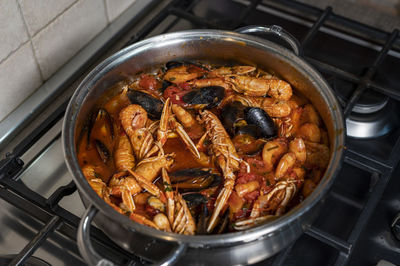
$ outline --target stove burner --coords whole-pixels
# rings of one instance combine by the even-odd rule
[[[365,91],[358,101],[354,106],[352,110],[352,112],[359,114],[369,114],[377,112],[381,110],[385,107],[388,102],[389,97],[383,94],[378,93],[373,91]]]
[[[24,262],[24,265],[29,266],[50,266],[52,265],[43,260],[39,258],[31,256]],[[12,261],[17,255],[18,254],[11,254],[9,255],[0,255],[0,265],[9,265]]]
[[[391,132],[397,125],[398,119],[396,115],[396,110],[395,103],[385,95],[372,90],[366,90],[357,101],[353,108],[351,114],[346,118],[347,135],[350,137],[359,139],[376,138],[383,136]],[[340,83],[334,78],[330,83],[334,89],[342,106],[346,105],[349,99],[353,86],[347,83]]]
[[[367,104],[361,104],[356,106],[353,111],[350,115],[346,120],[347,131],[347,135],[354,138],[358,138],[362,139],[369,138],[375,138],[383,136],[389,133],[396,127],[397,121],[396,113],[394,103],[386,98],[386,99],[379,102]]]

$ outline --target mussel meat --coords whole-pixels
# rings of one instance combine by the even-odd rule
[[[163,103],[162,101],[155,98],[148,94],[141,91],[133,90],[129,90],[127,94],[129,99],[132,104],[137,104],[143,107],[146,111],[151,119],[160,119],[163,107]]]
[[[191,90],[182,97],[183,102],[192,106],[195,108],[204,109],[210,109],[218,105],[223,98],[225,94],[225,91],[223,87],[217,86],[208,86],[210,87],[205,87],[198,89]]]
[[[246,122],[250,125],[255,125],[259,127],[263,138],[269,139],[270,138],[276,137],[277,135],[278,130],[272,119],[263,109],[256,107],[248,107],[244,109],[244,113]]]
[[[265,140],[261,139],[262,137],[261,131],[259,127],[255,125],[244,125],[246,126],[239,127],[236,131],[236,133],[232,140],[233,143],[238,153],[244,154],[251,155],[255,154],[262,149],[265,143]]]

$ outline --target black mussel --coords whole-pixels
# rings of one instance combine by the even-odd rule
[[[218,105],[223,98],[225,94],[225,91],[223,87],[217,86],[211,86],[207,87],[204,87],[199,89],[195,89],[190,91],[183,96],[182,99],[184,103],[191,105],[196,108],[206,109],[210,109]]]
[[[203,204],[207,203],[208,200],[207,197],[197,192],[185,192],[187,193],[182,193],[182,196],[183,198],[186,202],[189,208],[191,208]]]
[[[202,65],[201,64],[188,61],[170,61],[165,64],[165,69],[168,70],[184,65],[191,65],[200,68],[204,70],[209,71],[209,69]]]
[[[163,102],[144,92],[135,90],[129,90],[127,94],[129,99],[132,104],[137,104],[143,107],[146,111],[151,119],[160,119],[163,107]]]
[[[209,212],[207,207],[206,204],[203,204],[200,209],[199,214],[197,218],[197,234],[202,235],[207,234],[207,226],[210,216],[210,212]]]
[[[91,113],[88,118],[86,122],[85,123],[84,128],[82,132],[82,134],[85,130],[87,132],[86,139],[86,143],[89,144],[90,142],[91,133],[95,122],[96,121],[97,113]]]
[[[100,108],[97,115],[96,120],[95,122],[97,123],[99,122],[104,124],[108,127],[110,132],[109,133],[112,140],[114,137],[114,128],[111,116],[110,115],[105,109],[101,108]]]
[[[90,117],[87,125],[87,144],[93,142],[103,162],[106,162],[111,156],[111,152],[113,148],[114,131],[114,127],[112,119],[108,112],[104,109],[101,108],[94,113]]]
[[[258,126],[250,124],[251,125],[246,124],[246,125],[238,127],[237,128],[235,132],[235,135],[247,135],[252,137],[255,139],[262,137],[262,133],[260,128]]]
[[[189,179],[195,177],[200,177],[209,176],[211,173],[211,169],[207,168],[188,168],[190,169],[186,169],[178,170],[174,172],[170,173],[170,176],[171,182],[181,182]]]
[[[210,169],[196,168],[190,169],[180,170],[170,174],[171,183],[173,188],[184,189],[202,189],[207,188],[212,186],[216,186],[220,184],[222,179],[218,174],[211,173]]]
[[[226,104],[222,109],[221,112],[221,121],[223,125],[230,135],[233,136],[235,135],[237,127],[242,126],[247,124],[244,119],[244,112],[245,106],[241,103],[237,101]]]
[[[105,163],[110,159],[111,155],[110,151],[109,150],[100,140],[96,139],[95,140],[95,144],[97,151],[100,156],[101,160]]]
[[[246,122],[251,125],[255,125],[259,127],[263,138],[269,139],[270,138],[276,137],[278,131],[277,127],[272,119],[263,109],[255,107],[248,107],[244,109],[245,118]]]
[[[170,61],[166,63],[165,66],[166,70],[172,69],[180,66],[184,65],[185,63],[181,61]]]

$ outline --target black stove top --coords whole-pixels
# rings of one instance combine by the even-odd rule
[[[400,241],[393,232],[400,238],[400,223],[392,224],[400,209],[400,197],[398,193],[400,169],[398,165],[400,150],[400,127],[398,121],[400,93],[398,86],[400,82],[400,42],[398,30],[388,33],[361,24],[336,15],[331,8],[322,10],[294,1],[248,1],[244,0],[228,1],[213,1],[209,0],[187,1],[153,1],[149,6],[126,23],[117,33],[113,33],[114,39],[101,46],[96,54],[81,67],[82,71],[93,67],[92,63],[125,46],[145,38],[167,32],[196,28],[213,28],[231,30],[242,26],[258,24],[269,25],[280,25],[301,41],[304,58],[323,74],[339,98],[349,127],[358,120],[357,108],[369,110],[385,101],[390,102],[390,109],[386,109],[383,115],[372,114],[387,122],[378,123],[368,116],[376,128],[387,127],[386,131],[375,137],[371,134],[352,135],[347,137],[344,163],[331,191],[326,198],[318,217],[311,227],[296,241],[283,251],[258,265],[374,265],[381,261],[400,264]],[[76,232],[83,206],[70,203],[73,197],[77,198],[76,187],[68,173],[63,161],[60,140],[61,121],[68,99],[80,78],[75,74],[67,80],[71,90],[63,90],[65,100],[52,104],[53,111],[38,123],[33,119],[20,124],[31,124],[30,131],[11,147],[1,144],[4,153],[10,152],[0,163],[0,205],[7,210],[0,221],[1,227],[21,234],[27,230],[22,246],[14,247],[13,238],[4,233],[0,233],[0,254],[18,254],[0,261],[21,266],[29,258],[38,257],[52,264],[84,264],[76,246]],[[92,235],[95,246],[105,257],[118,264],[133,264],[133,261],[145,262],[112,243],[101,231],[93,228]],[[44,190],[42,183],[35,183],[35,174],[48,184],[52,187]],[[39,164],[50,165],[49,160],[59,160],[51,163],[54,169],[48,173]],[[369,129],[360,123],[358,130],[364,133]],[[21,131],[22,127],[16,127],[14,133]],[[66,254],[59,254],[64,247]]]

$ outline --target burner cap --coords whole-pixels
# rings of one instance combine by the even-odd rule
[[[374,113],[378,111],[383,109],[386,105],[388,103],[389,97],[383,94],[375,92],[376,91],[367,90],[369,91],[364,92],[360,98],[354,106],[352,110],[352,112],[362,114],[367,114]]]
[[[383,104],[379,105],[375,105],[375,112],[367,113],[369,112],[352,112],[346,120],[347,131],[347,135],[354,138],[374,138],[382,136],[387,134],[395,128],[397,124],[397,119],[396,114],[395,107],[392,101],[387,101]],[[360,111],[365,111],[366,109],[361,108]],[[365,104],[364,107],[368,105]]]

